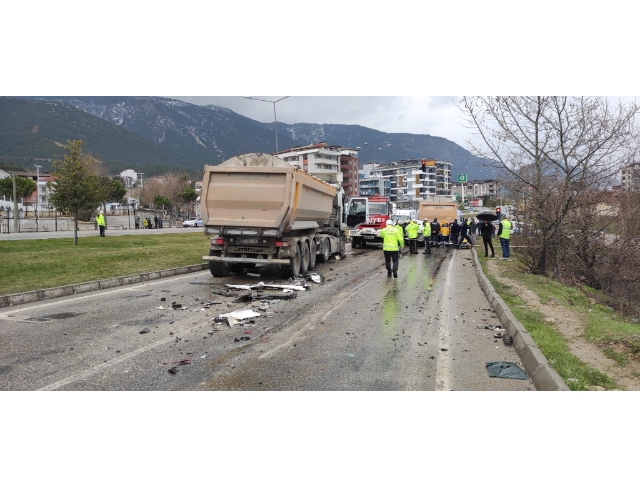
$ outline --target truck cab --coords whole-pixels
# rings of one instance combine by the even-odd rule
[[[393,210],[391,202],[385,197],[377,195],[369,197],[354,197],[349,200],[347,215],[347,225],[350,229],[349,234],[351,238],[353,248],[360,246],[364,247],[368,243],[382,243],[382,239],[379,236],[379,231],[385,227],[387,221],[391,216]]]

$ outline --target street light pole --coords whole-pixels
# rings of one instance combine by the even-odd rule
[[[129,229],[131,229],[130,210],[131,205],[130,190],[131,177],[126,177],[127,182],[128,196],[127,204],[128,214],[128,223]]]
[[[35,166],[37,170],[37,189],[36,210],[36,231],[39,231],[39,210],[38,212],[39,204],[39,169],[43,166],[36,164],[35,165]]]
[[[253,97],[246,96],[243,98],[271,103],[273,104],[274,116],[275,137],[276,145],[276,155],[279,155],[278,143],[277,134],[277,126],[276,107],[276,103],[283,100],[290,97],[286,96],[274,101],[255,98]]]

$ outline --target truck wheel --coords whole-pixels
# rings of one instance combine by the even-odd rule
[[[229,275],[230,269],[222,262],[209,261],[209,268],[211,273],[213,277],[225,277]],[[222,251],[210,251],[209,256],[221,256]]]
[[[289,266],[287,267],[286,274],[289,277],[294,278],[298,278],[300,275],[301,258],[300,249],[299,245],[295,245],[295,253],[293,257],[289,258],[290,262]]]
[[[317,248],[315,239],[312,239],[310,243],[310,252],[309,269],[311,270],[315,268],[316,267],[317,253]]]
[[[244,268],[244,264],[236,263],[234,264],[229,264],[229,270],[234,273],[238,275],[241,275]]]
[[[303,275],[308,273],[310,265],[310,251],[308,242],[300,242],[301,248],[301,262],[300,271]]]
[[[358,239],[352,239],[351,245],[352,247],[352,249],[357,249],[358,247],[359,242]]]
[[[318,255],[318,258],[319,262],[324,263],[328,262],[330,255],[330,243],[328,238],[323,239],[322,249],[322,253]]]

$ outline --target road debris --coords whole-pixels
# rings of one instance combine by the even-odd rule
[[[512,346],[513,344],[513,340],[512,336],[507,333],[504,333],[502,337],[504,345],[507,346]]]
[[[491,362],[486,364],[486,368],[487,372],[490,377],[506,378],[524,380],[529,378],[526,372],[513,363],[501,361]]]
[[[245,336],[244,336],[237,338],[239,337],[234,338],[234,342],[237,342],[251,340],[251,337]]]
[[[319,284],[323,284],[325,280],[324,276],[322,274],[316,273],[312,273],[307,275],[307,279]]]
[[[179,303],[175,302],[172,302],[172,308],[175,310],[184,310],[188,309],[188,308]]]
[[[146,327],[139,332],[141,334],[150,333],[150,329]]]
[[[171,375],[175,375],[178,371],[178,368],[174,366],[169,369],[168,368],[168,373],[173,374]]]
[[[252,310],[243,310],[239,311],[236,311],[219,315],[212,320],[217,322],[226,321],[231,328],[235,324],[243,323],[246,320],[260,316],[260,313],[255,312]]]
[[[308,287],[310,286],[290,284],[286,285],[266,284],[263,282],[251,286],[249,285],[244,285],[224,284],[228,287],[234,289],[246,290],[267,289],[288,289],[298,291],[303,291],[310,288]]]

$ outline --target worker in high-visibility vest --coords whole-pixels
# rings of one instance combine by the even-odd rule
[[[423,233],[425,244],[425,249],[424,254],[431,254],[430,242],[431,236],[431,227],[430,223],[427,218],[425,218],[423,224]]]
[[[96,221],[99,227],[100,234],[100,238],[105,236],[105,232],[106,226],[104,215],[102,209],[96,217]]]
[[[385,266],[388,273],[388,277],[391,277],[392,273],[394,278],[397,278],[398,262],[398,257],[400,249],[404,246],[403,233],[395,228],[392,220],[386,220],[386,227],[380,231],[380,236],[383,240],[383,250],[385,261]],[[393,261],[393,269],[391,266],[391,261]]]
[[[449,223],[445,220],[443,220],[441,227],[441,234],[443,246],[445,247],[448,245],[449,241],[450,227]]]
[[[417,247],[417,242],[419,226],[415,220],[411,220],[406,227],[407,238],[409,243],[410,251],[411,254],[418,254]]]
[[[502,254],[501,260],[505,260],[510,258],[510,236],[512,225],[505,214],[500,222],[497,235],[499,239],[501,244]]]

